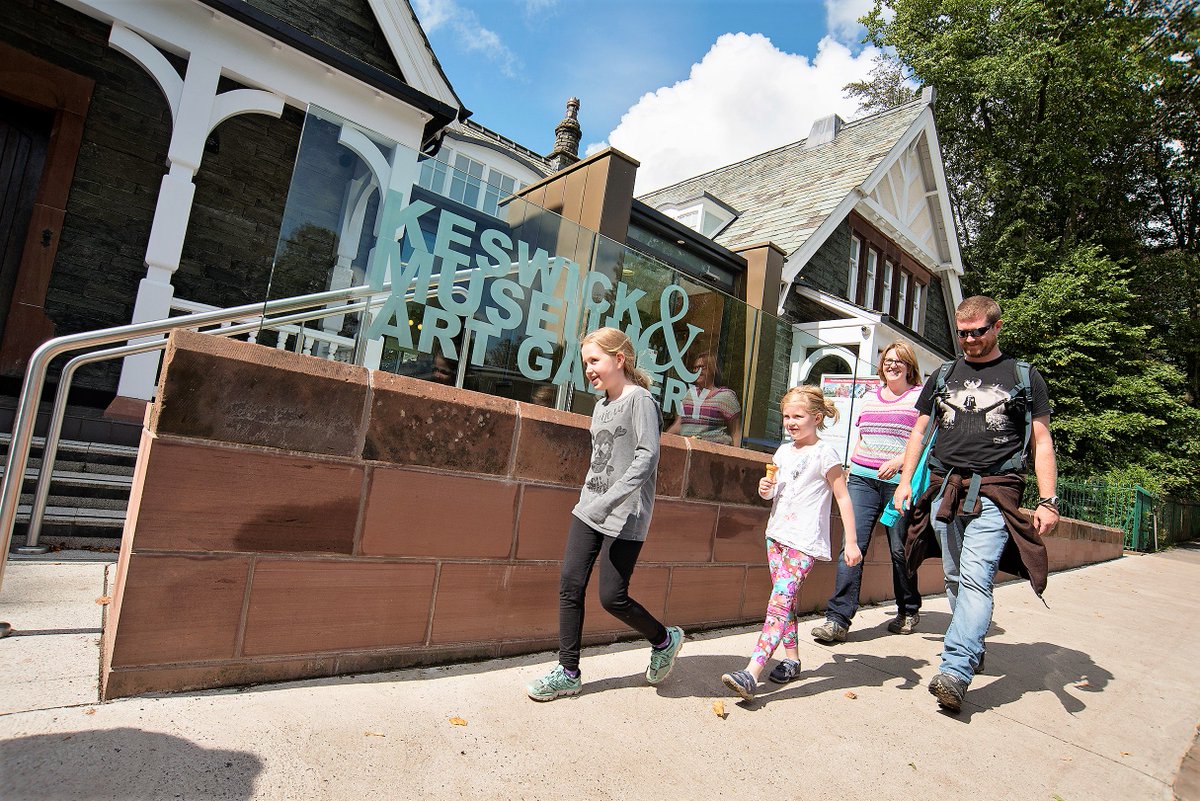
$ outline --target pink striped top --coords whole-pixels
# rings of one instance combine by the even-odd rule
[[[910,433],[919,415],[915,408],[915,403],[920,394],[921,386],[911,388],[895,400],[889,401],[882,397],[882,387],[866,397],[859,411],[856,423],[859,429],[860,439],[858,446],[851,457],[851,472],[876,478],[876,472],[883,463],[903,454]]]

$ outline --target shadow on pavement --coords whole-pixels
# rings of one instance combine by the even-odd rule
[[[974,712],[990,710],[1016,702],[1026,694],[1033,692],[1052,692],[1068,714],[1074,715],[1086,709],[1086,694],[1103,692],[1114,677],[1110,671],[1095,663],[1089,655],[1080,651],[1045,642],[1027,643],[991,643],[987,647],[986,669],[982,677],[992,679],[986,686],[973,685],[968,692],[962,711],[956,717],[966,723]]]
[[[748,708],[758,708],[776,700],[807,697],[820,693],[882,685],[900,679],[898,689],[912,689],[920,684],[921,678],[917,670],[928,665],[926,660],[902,656],[849,655],[834,653],[831,661],[825,661],[814,670],[805,670],[795,682],[783,686],[764,681],[754,702],[742,705]],[[689,656],[685,654],[680,656],[670,677],[656,689],[659,695],[670,698],[700,698],[723,697],[736,698],[723,684],[720,677],[724,673],[744,667],[746,656]],[[646,686],[645,677],[642,673],[588,682],[585,671],[583,693],[591,693]],[[852,665],[869,668],[869,671],[851,670]]]
[[[61,799],[204,798],[253,799],[254,781],[263,768],[260,758],[247,752],[206,749],[180,737],[130,728],[72,732],[20,737],[0,742],[0,762],[4,767],[0,785],[0,799]]]

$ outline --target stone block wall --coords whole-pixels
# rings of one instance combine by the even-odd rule
[[[565,531],[591,456],[586,417],[210,336],[177,331],[167,351],[158,397],[146,422],[103,648],[101,689],[104,697],[354,673],[465,658],[492,657],[557,648],[557,578]],[[631,590],[650,611],[689,630],[761,621],[770,589],[762,541],[769,506],[755,493],[766,455],[663,434],[654,521]],[[1122,552],[1119,537],[1110,542],[1081,527],[1072,527],[1051,553],[1061,566],[1114,557]],[[879,536],[868,551],[862,598],[865,604],[892,596],[886,537]],[[605,643],[631,634],[602,610],[592,588],[584,642]],[[808,613],[824,605],[833,588],[834,565],[820,562],[802,589],[800,607]],[[923,592],[941,591],[939,566],[928,562],[920,574]],[[835,516],[833,548],[840,548],[840,526]]]

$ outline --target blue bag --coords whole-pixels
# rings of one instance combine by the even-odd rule
[[[926,424],[932,432],[925,444],[920,458],[916,466],[910,482],[912,490],[910,503],[920,497],[928,488],[930,471],[928,462],[936,435],[937,420],[930,418]],[[887,503],[880,516],[879,522],[886,527],[892,526],[900,517],[900,513],[892,503]]]

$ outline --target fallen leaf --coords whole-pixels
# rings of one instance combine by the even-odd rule
[[[374,737],[386,737],[386,735],[378,732],[366,731],[363,736]]]
[[[100,596],[95,599],[95,603],[99,605],[108,605],[111,601],[111,596]]]
[[[715,715],[723,719],[726,715],[723,699],[712,702],[712,710]]]
[[[1086,678],[1073,685],[1077,688],[1083,689],[1090,687],[1089,681]]]
[[[857,698],[857,696],[854,692],[850,691],[846,691],[844,695],[847,698],[853,700]]]
[[[915,771],[917,769],[914,763],[911,762],[907,765]]]
[[[466,726],[468,722],[460,717],[455,716],[450,718],[449,719],[450,724],[457,726]]]
[[[1127,756],[1131,755],[1131,752],[1127,752],[1123,751],[1119,753],[1122,755],[1120,756]]]
[[[89,708],[84,711],[85,716],[86,715],[95,715],[97,710],[93,708]]]

